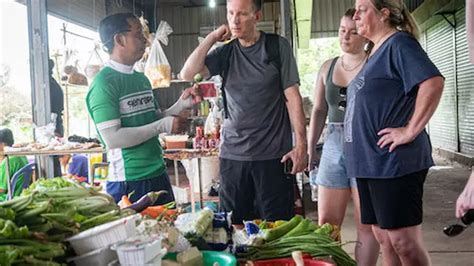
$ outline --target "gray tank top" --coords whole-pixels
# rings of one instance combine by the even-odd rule
[[[332,80],[334,69],[335,64],[338,58],[339,57],[335,57],[332,62],[327,76],[325,90],[325,96],[328,107],[328,123],[344,123],[344,118],[345,112],[340,109],[339,106],[340,104],[344,104],[344,107],[346,102],[346,98],[345,94],[347,89],[344,87],[340,87],[334,84]]]

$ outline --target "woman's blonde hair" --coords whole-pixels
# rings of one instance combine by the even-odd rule
[[[371,0],[374,5],[379,12],[381,9],[386,8],[390,11],[389,20],[389,24],[393,27],[405,32],[409,33],[417,39],[419,39],[419,30],[415,20],[402,0]]]

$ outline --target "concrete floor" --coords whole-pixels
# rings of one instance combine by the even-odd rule
[[[438,266],[474,266],[474,227],[472,226],[456,237],[451,238],[444,235],[442,231],[444,226],[457,222],[454,213],[456,200],[459,194],[462,190],[470,174],[470,170],[437,157],[435,158],[437,166],[431,169],[426,180],[424,194],[424,213],[423,232],[424,240],[430,256],[433,265]],[[355,224],[353,218],[353,209],[352,204],[348,208],[342,231],[342,235],[343,241],[352,241],[356,240],[356,233]],[[306,215],[312,218],[317,218],[317,213],[315,204],[306,199],[305,203],[307,212]],[[350,255],[354,257],[354,244],[348,244],[344,248]],[[379,256],[378,265],[382,265],[381,260],[381,256]]]
[[[442,231],[443,227],[457,222],[454,213],[456,200],[459,194],[462,190],[470,174],[470,170],[466,168],[438,157],[435,158],[437,166],[432,168],[429,173],[425,184],[424,201],[424,217],[423,230],[424,240],[434,266],[474,266],[474,226],[472,226],[456,237],[450,238],[444,235]],[[346,214],[346,218],[343,225],[342,234],[343,241],[356,241],[356,235],[355,224],[353,218],[353,208],[351,203]],[[309,185],[305,185],[305,206],[306,216],[317,220],[316,202],[311,202],[310,197]],[[188,187],[189,183],[185,176],[184,170],[180,165],[179,170],[180,174],[179,181],[181,187]],[[343,248],[354,258],[354,244],[348,244]],[[169,164],[168,169],[173,185],[175,180],[173,165]],[[382,265],[381,256],[379,258],[378,265]]]

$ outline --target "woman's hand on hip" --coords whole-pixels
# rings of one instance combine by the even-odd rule
[[[378,132],[378,135],[381,136],[381,137],[377,143],[377,144],[380,148],[384,148],[385,146],[390,145],[389,148],[389,152],[392,152],[396,147],[412,142],[415,138],[416,136],[409,131],[407,127],[400,127],[398,128],[385,128]]]

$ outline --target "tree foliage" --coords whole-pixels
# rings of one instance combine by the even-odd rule
[[[32,114],[30,97],[25,97],[25,95],[21,94],[18,89],[8,82],[10,77],[10,67],[6,66],[2,68],[0,90],[0,126],[9,127],[13,132],[16,142],[27,142],[33,140],[32,131]]]
[[[317,75],[322,64],[327,60],[336,56],[340,54],[340,50],[338,40],[337,38],[323,38],[319,39],[314,39],[310,41],[309,49],[298,49],[297,57],[298,59],[298,66],[301,84],[300,89],[303,97],[308,97],[313,98],[313,93],[314,83],[316,79]]]

